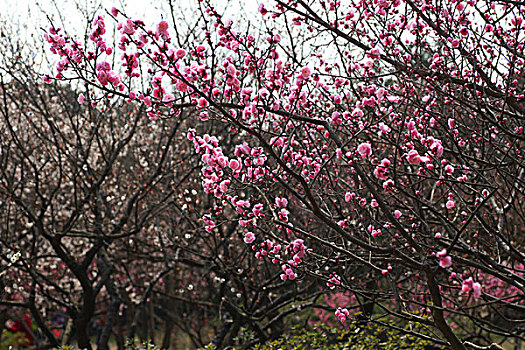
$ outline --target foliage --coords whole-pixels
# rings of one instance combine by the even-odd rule
[[[263,350],[297,350],[306,349],[333,350],[341,350],[345,349],[352,350],[383,349],[400,349],[423,350],[430,343],[417,337],[401,333],[397,333],[384,326],[378,326],[374,324],[362,325],[353,324],[345,330],[334,328],[319,326],[312,330],[307,330],[303,328],[296,328],[289,334],[284,335],[278,339],[263,345],[257,345],[254,349]]]
[[[262,350],[299,350],[303,349],[330,350],[343,350],[392,349],[403,349],[420,350],[427,349],[431,342],[423,340],[419,337],[404,332],[394,331],[386,324],[381,324],[371,323],[365,324],[353,322],[349,324],[344,330],[339,327],[331,327],[319,324],[307,328],[303,327],[295,327],[275,340],[269,341],[263,344],[250,345],[253,349]],[[213,344],[209,344],[200,350],[214,349]],[[411,326],[412,333],[416,327]],[[440,349],[440,346],[434,346],[435,349]],[[404,331],[408,331],[407,327]]]
[[[154,344],[151,343],[151,341],[136,342],[132,340],[128,340],[126,344],[126,349],[129,350],[161,350],[159,347]]]
[[[0,350],[11,350],[11,349],[15,350],[26,347],[28,343],[28,339],[23,332],[11,332],[4,329],[0,337]]]
[[[130,339],[128,339],[125,345],[125,350],[161,350],[159,347],[151,343],[151,341],[147,341],[137,342]],[[54,350],[79,350],[81,349],[76,346],[68,345],[64,345],[57,348],[54,348]]]

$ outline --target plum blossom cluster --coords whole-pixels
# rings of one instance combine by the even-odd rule
[[[90,35],[89,34],[89,39],[95,43],[98,50],[104,52],[108,55],[112,55],[113,49],[107,46],[104,36],[106,32],[104,17],[99,15],[94,22],[94,29]]]
[[[111,68],[110,64],[106,61],[101,61],[96,64],[96,68],[98,80],[104,86],[111,84],[122,92],[126,87],[121,83],[121,79],[119,75],[114,72]]]
[[[283,260],[284,256],[281,256],[282,246],[279,244],[274,244],[271,240],[267,239],[258,244],[254,244],[250,247],[255,251],[255,258],[262,260],[268,257],[273,264],[280,264],[282,271],[280,276],[283,281],[288,280],[295,280],[298,276],[295,270],[299,265],[301,263],[306,252],[306,248],[302,239],[296,239],[288,245],[284,251],[287,255],[292,257],[288,260]],[[252,244],[256,239],[255,235],[251,232],[247,232],[244,236],[244,242],[247,244]]]
[[[467,293],[471,291],[473,292],[473,295],[475,299],[479,299],[481,295],[482,288],[480,283],[473,280],[471,276],[462,282],[462,287],[460,293]]]
[[[501,280],[493,277],[485,273],[478,273],[477,279],[482,286],[484,292],[498,298],[505,298],[508,300],[514,299],[522,306],[524,302],[523,297],[524,292],[520,289],[515,286],[509,286]],[[524,264],[519,263],[512,267],[507,264],[503,264],[509,271],[509,272],[516,275],[521,278],[525,277],[525,273]],[[474,283],[472,283],[472,290],[474,286]]]
[[[224,155],[216,137],[205,134],[204,137],[196,136],[194,128],[188,131],[188,139],[194,143],[196,153],[201,154],[201,160],[205,165],[202,170],[203,179],[202,186],[206,193],[212,194],[217,198],[222,198],[226,193],[230,184],[230,180],[224,179],[224,169],[229,168],[235,172],[234,176],[239,174],[240,166],[240,162],[236,160],[229,161],[228,157]],[[241,208],[246,204],[243,202],[236,202]]]
[[[234,154],[237,158],[230,159],[224,155],[219,145],[218,139],[212,136],[206,135],[202,137],[196,135],[194,129],[190,129],[188,133],[188,139],[194,143],[195,151],[201,155],[201,159],[204,164],[202,171],[203,180],[202,185],[205,192],[213,195],[218,199],[225,199],[234,207],[237,213],[241,215],[240,224],[244,227],[257,226],[255,219],[264,217],[262,202],[253,204],[249,201],[240,199],[236,196],[227,195],[231,181],[228,177],[239,178],[243,181],[257,181],[260,177],[268,174],[261,166],[265,164],[266,157],[260,148],[252,148],[246,143],[236,146]],[[245,233],[243,239],[246,244],[251,244],[256,258],[261,260],[265,257],[270,257],[273,263],[280,263],[283,271],[280,279],[287,280],[293,280],[298,277],[294,269],[301,263],[306,251],[303,239],[297,239],[289,244],[286,249],[286,253],[292,257],[287,261],[282,261],[280,253],[282,246],[267,239],[259,244],[253,244],[257,238],[254,233],[250,231]],[[287,222],[289,212],[286,208],[289,201],[285,198],[276,197],[275,202],[276,215],[281,220]],[[211,232],[216,226],[210,215],[205,215],[203,219],[206,231]]]
[[[193,142],[196,153],[201,154],[201,159],[204,164],[202,172],[204,178],[202,185],[206,193],[212,194],[218,199],[222,199],[228,191],[231,180],[226,177],[230,176],[237,179],[242,182],[248,181],[252,182],[256,182],[260,181],[269,174],[268,169],[264,166],[267,158],[261,147],[251,147],[245,142],[236,146],[234,154],[236,158],[230,158],[224,155],[216,137],[207,134],[202,137],[195,135],[195,130],[191,128],[188,132],[188,139]],[[243,208],[247,208],[251,206],[249,202],[239,199],[235,196],[226,196],[226,199],[230,201],[236,208],[239,213],[243,212]],[[260,216],[261,212],[262,204],[256,204],[253,208],[253,215]]]
[[[350,312],[345,308],[338,307],[335,312],[335,314],[338,319],[341,323],[345,323],[350,314]]]
[[[336,272],[332,272],[329,276],[329,279],[327,283],[327,287],[331,289],[334,289],[336,286],[341,284],[341,278]]]
[[[84,58],[84,51],[81,44],[76,41],[71,42],[65,35],[61,33],[61,28],[50,27],[48,32],[44,34],[44,37],[50,45],[50,51],[54,54],[63,57],[57,63],[55,68],[57,72],[54,78],[59,79],[63,78],[63,73],[69,69],[72,64],[79,64]],[[48,75],[44,75],[43,80],[47,83],[51,83],[54,79]]]
[[[288,280],[286,279],[292,280],[296,278],[297,276],[293,269],[297,267],[302,261],[306,251],[306,248],[302,239],[297,239],[292,242],[288,246],[286,250],[289,255],[293,255],[292,259],[288,260],[286,264],[282,264],[282,268],[284,273],[280,275],[282,280]]]

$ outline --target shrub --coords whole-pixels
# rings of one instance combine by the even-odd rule
[[[367,325],[352,323],[350,328],[344,330],[334,327],[318,326],[311,330],[297,327],[292,332],[266,344],[258,345],[255,348],[259,350],[291,350],[312,349],[335,350],[350,349],[354,350],[377,349],[425,349],[429,342],[410,334],[405,334],[401,332],[395,332],[388,327],[372,323]]]
[[[393,349],[409,349],[413,350],[433,348],[438,349],[442,347],[433,345],[431,342],[423,339],[425,335],[420,333],[420,325],[413,324],[398,332],[392,330],[393,323],[384,322],[378,321],[378,323],[371,323],[365,324],[358,322],[350,323],[346,329],[317,324],[311,328],[305,328],[301,326],[294,327],[291,331],[272,341],[267,342],[254,345],[246,344],[243,348],[253,348],[259,350],[308,350],[312,349],[321,350],[344,350]],[[210,344],[199,350],[211,350],[215,349],[214,344]]]

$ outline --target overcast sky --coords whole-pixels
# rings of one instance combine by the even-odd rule
[[[45,15],[49,15],[55,22],[65,21],[68,25],[68,31],[81,30],[85,23],[83,13],[91,13],[96,9],[110,9],[114,6],[120,9],[124,9],[129,16],[142,19],[153,24],[165,17],[169,9],[168,1],[158,0],[57,0],[53,1],[47,0],[0,0],[0,19],[21,28],[26,34],[37,33],[40,26],[47,28],[49,23]],[[255,14],[260,0],[213,0],[219,10],[226,9],[230,18],[242,13],[247,13]],[[179,9],[176,17],[185,18],[192,15],[192,7],[196,0],[172,0]]]
[[[16,0],[0,0],[0,25],[5,26],[12,35],[14,39],[18,39],[28,45],[23,46],[29,51],[21,54],[26,55],[37,55],[43,51],[47,52],[47,45],[42,49],[43,35],[42,27],[46,30],[50,27],[49,17],[55,26],[64,27],[69,35],[82,41],[85,32],[88,14],[98,13],[105,14],[105,10],[109,10],[114,6],[122,10],[132,18],[144,20],[148,27],[153,28],[161,19],[166,19],[171,23],[172,19],[169,13],[169,0]],[[226,18],[238,19],[242,17],[242,22],[259,18],[257,11],[260,0],[211,0],[218,10],[226,15]],[[193,27],[194,23],[194,7],[198,0],[172,0],[176,9],[174,13],[180,28]],[[47,67],[53,66],[56,61],[56,57],[48,57],[49,63],[42,63]],[[110,36],[111,30],[108,26],[108,36]],[[108,43],[113,41],[108,37]],[[112,23],[108,19],[107,24]],[[35,46],[34,42],[40,43]]]

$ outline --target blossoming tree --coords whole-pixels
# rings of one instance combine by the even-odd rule
[[[197,125],[188,127],[187,137],[202,161],[202,190],[214,201],[202,219],[202,232],[212,237],[230,222],[238,222],[243,231],[243,240],[257,261],[279,267],[278,278],[291,288],[311,280],[321,281],[329,292],[332,288],[353,293],[355,305],[341,305],[333,312],[342,323],[348,322],[355,308],[361,311],[359,319],[373,321],[376,315],[388,315],[402,322],[418,322],[428,328],[418,335],[455,349],[494,347],[497,339],[523,339],[524,254],[523,249],[524,207],[524,54],[523,5],[513,1],[442,1],[390,0],[330,1],[279,0],[259,6],[260,26],[234,24],[205,0],[194,3],[201,16],[195,40],[184,45],[174,39],[178,24],[163,20],[154,24],[131,18],[116,9],[94,21],[88,45],[82,45],[53,26],[46,35],[52,52],[59,57],[55,72],[44,80],[79,79],[90,88],[78,101],[96,106],[109,97],[144,106],[152,124],[179,118],[182,110],[193,109],[201,115]],[[116,48],[110,47],[105,36],[108,19],[116,22],[121,37]],[[222,122],[225,131],[217,135],[202,132],[202,124]]]

